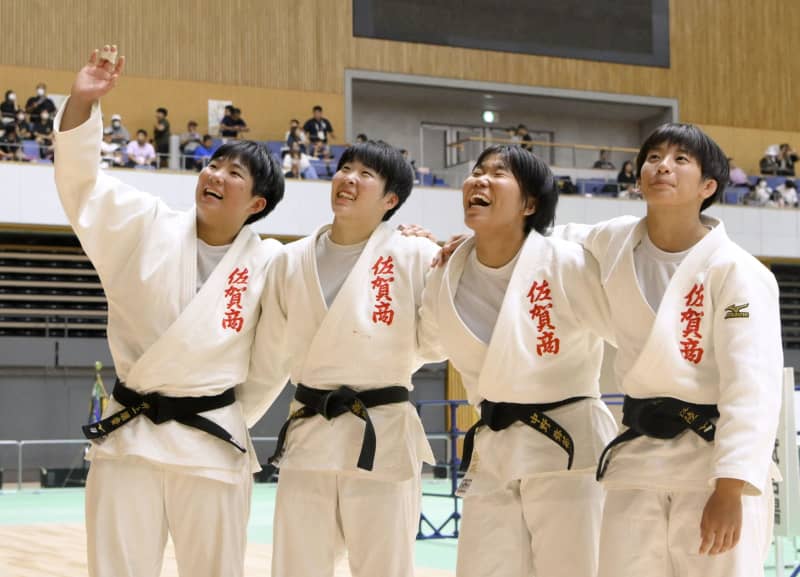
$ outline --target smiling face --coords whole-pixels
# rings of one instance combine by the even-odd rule
[[[237,158],[215,158],[201,172],[197,181],[195,196],[198,222],[211,229],[238,230],[243,225],[249,216],[263,210],[266,205],[266,198],[253,195],[253,179],[247,168]]]
[[[696,158],[682,145],[675,143],[663,142],[649,149],[641,169],[640,180],[640,188],[649,207],[683,207],[696,206],[698,212],[704,200],[714,194],[718,185],[715,180],[703,178],[701,167]]]
[[[464,182],[462,188],[462,197],[465,224],[477,234],[499,230],[510,227],[522,230],[525,225],[525,217],[535,212],[534,203],[531,199],[526,205],[519,185],[506,160],[498,153],[486,157],[474,167],[472,173]]]
[[[385,194],[386,179],[380,175],[377,171],[358,160],[352,160],[342,164],[334,175],[332,181],[332,194],[331,201],[333,211],[337,219],[341,219],[379,223],[386,212],[395,206],[398,201],[397,195],[391,192]]]

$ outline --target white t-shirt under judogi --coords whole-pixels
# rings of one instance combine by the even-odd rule
[[[316,261],[320,285],[327,307],[330,307],[353,268],[367,243],[367,240],[353,245],[341,245],[332,241],[330,237],[330,231],[326,231],[319,236],[316,245]]]
[[[467,259],[455,296],[455,306],[461,319],[473,333],[485,343],[490,341],[506,292],[510,279],[519,256],[519,252],[506,264],[498,268],[487,267],[478,260],[476,250],[472,250]]]
[[[225,255],[232,244],[221,245],[217,246],[208,244],[198,238],[197,241],[197,290],[199,291],[202,286]]]
[[[670,280],[682,261],[691,249],[691,247],[684,251],[671,253],[660,249],[650,240],[649,235],[645,235],[634,250],[634,264],[639,285],[643,295],[653,311],[657,311]]]

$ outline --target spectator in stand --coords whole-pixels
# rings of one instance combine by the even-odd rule
[[[220,134],[223,139],[236,139],[241,138],[241,134],[250,130],[246,123],[241,117],[241,109],[232,106],[229,110],[226,106],[226,114],[221,121],[220,126]]]
[[[520,138],[517,132],[517,128],[512,126],[505,129],[506,134],[506,140],[511,142],[506,142],[503,144],[519,144]]]
[[[160,106],[156,111],[156,123],[154,127],[154,136],[155,148],[158,160],[158,166],[163,167],[168,167],[169,153],[169,143],[171,135],[171,130],[168,118],[168,110]]]
[[[195,148],[194,153],[195,169],[199,171],[206,165],[211,157],[219,146],[214,144],[214,139],[208,134],[204,134],[202,143],[199,146]]]
[[[593,166],[594,169],[607,169],[612,170],[616,168],[613,163],[609,161],[608,156],[608,150],[600,150],[598,160],[596,160]]]
[[[798,156],[789,143],[780,144],[777,160],[777,170],[776,174],[782,176],[795,176],[795,169],[794,164],[798,161]]]
[[[5,127],[5,131],[2,137],[0,137],[0,160],[21,161],[27,160],[23,153],[21,143],[16,131],[16,124],[10,124]]]
[[[749,182],[748,177],[744,170],[734,164],[734,158],[728,158],[730,169],[729,179],[732,186],[746,186]]]
[[[194,152],[198,146],[202,144],[203,136],[197,131],[198,124],[195,120],[190,120],[187,125],[187,132],[180,135],[180,149],[182,157],[182,165],[185,170],[193,170],[195,166]]]
[[[301,152],[306,153],[308,152],[308,146],[309,142],[306,134],[300,126],[299,120],[293,118],[290,122],[290,126],[285,136],[285,145],[282,149],[282,153],[290,151],[293,143],[297,142],[299,144]]]
[[[156,155],[154,147],[148,140],[147,132],[142,128],[137,131],[137,139],[129,142],[126,150],[128,158],[127,167],[155,167],[156,163]]]
[[[103,130],[103,139],[100,145],[101,167],[106,168],[123,166],[124,162],[120,145],[113,142],[112,137],[113,136],[110,127]]]
[[[786,181],[777,187],[775,191],[780,195],[784,207],[797,207],[798,203],[798,194],[794,180],[788,179]]]
[[[293,142],[292,147],[287,153],[283,155],[282,167],[286,177],[290,178],[319,179],[316,171],[312,165],[309,157],[301,150],[298,142]]]
[[[10,124],[15,122],[16,114],[19,109],[16,100],[16,93],[12,90],[7,90],[3,101],[0,105],[0,124],[3,125]]]
[[[764,206],[770,201],[773,191],[768,185],[767,181],[763,178],[759,178],[752,191],[748,195],[750,202],[745,203],[754,206]]]
[[[527,127],[523,124],[519,124],[517,128],[517,135],[520,142],[520,146],[524,149],[532,152],[533,150],[532,138],[528,131]]]
[[[759,170],[762,175],[776,175],[779,169],[778,160],[779,149],[778,145],[770,145],[766,150],[764,155],[761,159],[759,165]]]
[[[617,177],[617,182],[619,185],[620,191],[625,191],[635,187],[637,179],[634,169],[634,164],[630,161],[625,161]]]
[[[117,114],[113,114],[111,117],[111,125],[107,128],[111,131],[112,137],[112,141],[122,147],[126,146],[131,139],[130,134],[126,127],[121,123],[121,115]]]
[[[368,136],[364,133],[359,133],[356,137],[356,144],[365,143],[368,141]]]
[[[44,110],[40,114],[38,122],[33,123],[32,129],[32,137],[36,140],[39,145],[40,153],[41,158],[51,160],[53,159],[54,150],[53,145],[53,121],[48,111]]]
[[[30,115],[30,121],[33,123],[37,123],[39,119],[39,115],[44,111],[47,111],[53,117],[57,109],[54,103],[47,95],[45,83],[38,83],[36,90],[36,94],[28,99],[25,108],[26,113]]]
[[[302,128],[310,140],[311,148],[311,157],[330,159],[330,154],[328,146],[329,139],[334,139],[334,128],[328,119],[323,116],[323,110],[321,106],[317,105],[312,108],[313,115],[312,118],[308,119]]]
[[[22,140],[28,140],[33,138],[32,133],[32,126],[30,122],[28,122],[25,111],[21,109],[17,111],[15,123],[18,137]]]

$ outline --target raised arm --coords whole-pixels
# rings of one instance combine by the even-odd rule
[[[70,96],[62,112],[60,130],[67,131],[77,127],[84,123],[89,119],[93,105],[113,89],[124,68],[125,56],[119,56],[114,63],[102,56],[96,48],[90,56],[89,61],[78,73],[71,89]],[[106,45],[103,49],[103,54],[110,54],[113,59],[117,54],[117,47]]]

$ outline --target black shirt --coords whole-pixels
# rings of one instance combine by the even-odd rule
[[[327,144],[328,138],[328,134],[333,132],[333,128],[330,122],[325,117],[318,120],[311,118],[304,124],[303,129],[312,143],[320,141]]]

